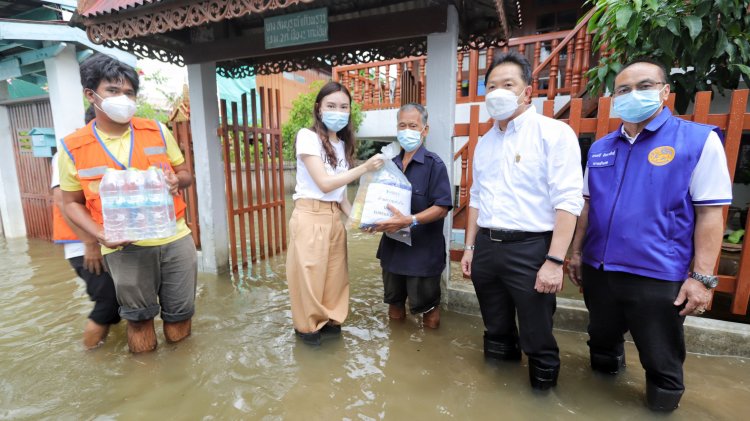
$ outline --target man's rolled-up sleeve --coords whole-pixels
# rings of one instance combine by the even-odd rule
[[[550,199],[554,209],[566,211],[576,216],[580,215],[584,202],[582,191],[583,187],[583,177],[581,163],[581,154],[578,139],[575,134],[569,126],[564,125],[557,140],[550,143],[547,172]]]

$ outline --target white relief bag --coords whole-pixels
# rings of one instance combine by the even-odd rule
[[[392,212],[387,208],[388,204],[392,205],[404,215],[411,215],[411,202],[412,188],[411,184],[403,173],[392,160],[400,153],[400,146],[396,141],[385,146],[381,150],[384,162],[384,167],[375,172],[365,174],[360,178],[360,182],[347,225],[348,229],[363,229],[372,227],[377,223],[392,217]],[[411,239],[410,228],[407,227],[394,233],[386,233],[387,236],[411,246]]]

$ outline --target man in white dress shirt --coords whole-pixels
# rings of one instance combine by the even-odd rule
[[[546,390],[556,385],[560,366],[559,351],[552,331],[557,292],[561,291],[563,279],[562,265],[583,205],[581,156],[578,140],[571,128],[565,124],[537,113],[531,103],[531,66],[524,56],[512,52],[499,55],[488,69],[485,80],[487,109],[494,122],[493,128],[481,138],[474,153],[473,170],[473,183],[471,187],[465,251],[462,260],[462,272],[472,278],[486,330],[484,334],[484,352],[486,358],[519,361],[522,351],[528,356],[530,382],[533,389]]]

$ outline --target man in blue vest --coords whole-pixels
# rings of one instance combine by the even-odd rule
[[[640,360],[646,372],[647,404],[653,411],[671,411],[677,408],[684,390],[682,366],[686,355],[683,327],[685,315],[703,313],[718,282],[713,270],[720,250],[724,228],[722,207],[732,201],[731,184],[720,132],[717,127],[690,122],[674,116],[663,104],[670,92],[665,70],[659,63],[646,59],[637,59],[623,67],[615,79],[614,109],[624,122],[620,128],[595,142],[589,151],[583,191],[586,202],[577,226],[569,272],[572,282],[581,286],[590,317],[588,328],[591,368],[599,372],[615,374],[625,365],[623,334],[629,330],[639,351]]]

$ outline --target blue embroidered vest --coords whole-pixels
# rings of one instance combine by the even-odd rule
[[[694,208],[689,190],[692,173],[698,162],[708,135],[713,129],[723,139],[717,127],[690,122],[673,116],[666,106],[641,132],[632,146],[619,129],[594,142],[588,154],[589,213],[582,260],[589,265],[609,271],[620,271],[670,281],[682,281],[687,278],[689,266],[694,252],[693,238],[695,221]]]

